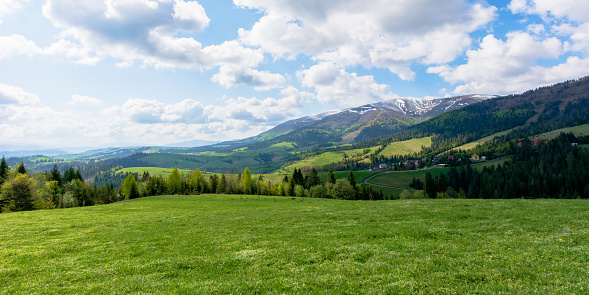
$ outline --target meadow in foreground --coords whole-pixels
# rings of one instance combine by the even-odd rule
[[[0,294],[48,293],[60,294],[75,293],[191,293],[195,294],[242,293],[354,294],[415,293],[447,294],[456,293],[503,293],[586,294],[589,269],[589,202],[581,200],[414,200],[369,202],[229,195],[151,197],[101,206],[0,214]]]

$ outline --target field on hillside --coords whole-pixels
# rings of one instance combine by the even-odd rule
[[[356,155],[363,154],[365,149],[355,149],[353,150],[348,150],[325,152],[319,155],[303,160],[297,162],[287,166],[283,167],[283,171],[291,171],[295,168],[304,170],[309,169],[312,167],[321,167],[342,161],[348,157],[352,158]],[[414,139],[389,144],[384,150],[378,154],[387,157],[411,154],[420,151],[422,146],[431,146],[431,137],[424,138]],[[370,152],[365,155],[374,154],[379,147],[380,146],[377,146],[369,148]],[[364,159],[364,161],[368,161],[368,159]]]
[[[464,151],[472,149],[476,147],[480,144],[481,145],[490,141],[497,137],[499,137],[507,134],[511,132],[513,129],[509,129],[509,130],[504,131],[493,134],[475,141],[462,145],[452,149],[453,150],[459,150],[459,149]]]
[[[589,204],[583,200],[415,200],[370,202],[245,196],[204,196],[153,197],[93,207],[0,214],[0,294],[40,293],[48,294],[98,293],[107,294],[136,293],[144,294],[179,293],[202,294],[232,293],[321,294],[382,294],[386,293],[425,294],[506,293],[579,294],[586,293],[587,266],[589,262]]]
[[[534,139],[537,138],[542,138],[548,140],[555,138],[564,132],[565,133],[572,133],[576,135],[577,136],[585,136],[589,135],[589,124],[585,124],[587,125],[581,125],[573,127],[565,128],[556,130],[538,135],[533,137]]]
[[[386,185],[398,187],[412,189],[408,186],[414,177],[424,182],[426,173],[431,173],[433,177],[442,174],[448,173],[450,169],[446,168],[432,168],[430,169],[425,169],[413,171],[395,171],[388,173],[384,173],[376,176],[370,179],[369,182],[370,184],[381,185]],[[485,167],[495,166],[499,164],[503,165],[505,162],[510,161],[510,157],[506,157],[498,159],[490,161],[482,162],[472,165],[472,169],[482,169]]]
[[[422,146],[430,147],[432,143],[431,137],[426,137],[424,138],[418,138],[405,141],[390,143],[379,155],[387,157],[405,155],[407,155],[421,151]]]
[[[410,189],[409,184],[414,177],[423,181],[424,181],[426,173],[431,173],[433,177],[438,175],[447,173],[450,170],[447,168],[431,168],[433,169],[428,169],[413,171],[395,171],[388,173],[384,173],[376,176],[370,179],[369,182],[371,184],[382,185],[386,185]]]

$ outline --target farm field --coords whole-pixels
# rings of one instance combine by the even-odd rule
[[[345,160],[345,156],[350,157],[363,153],[365,149],[355,149],[353,150],[347,150],[326,152],[308,159],[302,160],[287,166],[283,167],[283,170],[291,172],[295,168],[304,170],[309,169],[312,167],[320,167]],[[412,154],[420,151],[422,146],[431,146],[431,137],[424,138],[421,138],[398,142],[391,143],[378,154],[387,157]],[[380,146],[370,147],[370,152],[365,155],[373,154]]]
[[[390,143],[379,155],[387,157],[405,155],[407,155],[421,151],[422,146],[430,147],[432,143],[431,137],[426,137],[422,138],[418,138],[405,141]]]
[[[468,293],[489,294],[506,293],[585,294],[589,246],[589,204],[582,200],[414,200],[369,202],[228,195],[212,196],[185,196],[152,197],[93,207],[0,214],[0,274],[3,294],[40,293],[49,294],[98,293],[187,293],[196,294],[241,293],[335,294],[350,293],[379,294],[387,293],[438,294]]]
[[[368,181],[371,184],[382,185],[386,185],[410,189],[409,185],[414,177],[423,181],[424,181],[426,173],[431,173],[433,177],[438,175],[447,173],[450,170],[447,168],[434,168],[430,169],[426,169],[414,171],[404,171],[385,173],[376,176]]]
[[[451,169],[445,168],[431,168],[429,169],[425,169],[413,171],[404,171],[385,173],[376,176],[368,181],[370,184],[383,185],[387,185],[404,188],[410,189],[412,188],[408,186],[414,177],[424,182],[426,173],[431,173],[433,177],[441,174],[445,174]],[[510,161],[510,157],[505,157],[503,158],[497,159],[485,162],[478,163],[471,166],[474,169],[479,169],[481,170],[485,167],[495,166],[499,164],[503,165],[505,162]]]

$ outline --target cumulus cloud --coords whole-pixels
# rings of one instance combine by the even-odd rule
[[[512,0],[508,6],[509,9],[514,13],[537,14],[546,18],[548,17],[565,18],[571,21],[585,22],[589,21],[589,14],[586,12],[589,11],[589,2],[585,1],[567,0],[552,1],[550,0]]]
[[[11,14],[23,8],[23,6],[27,4],[30,0],[3,0],[1,1],[0,2],[0,26],[2,23],[2,18],[3,16]]]
[[[42,53],[44,51],[36,45],[33,41],[28,40],[24,37],[17,34],[7,36],[0,36],[0,59],[4,59],[12,56],[19,55],[26,55],[31,56]]]
[[[177,36],[183,32],[191,33],[201,31],[209,25],[210,20],[207,16],[203,7],[195,1],[171,0],[116,0],[96,1],[48,0],[43,7],[43,13],[57,27],[63,29],[61,36],[67,41],[60,41],[50,48],[54,52],[61,52],[68,56],[78,58],[80,63],[92,64],[105,57],[113,57],[122,61],[116,64],[122,67],[130,65],[137,61],[144,65],[166,68],[201,69],[230,63],[235,65],[253,67],[263,60],[262,52],[244,47],[234,41],[229,41],[222,44],[203,48],[202,44],[193,38]]]
[[[35,106],[40,104],[40,100],[38,96],[27,92],[22,88],[4,84],[0,83],[0,105],[8,104],[23,105]]]
[[[551,67],[543,67],[538,64],[537,59],[556,59],[564,52],[563,43],[556,38],[540,39],[523,32],[512,32],[507,35],[507,40],[503,41],[491,35],[486,36],[482,41],[479,49],[467,51],[468,63],[454,67],[448,66],[430,67],[427,72],[438,74],[450,83],[465,83],[454,90],[454,94],[475,93],[510,93],[519,92],[545,84],[550,84],[576,77],[584,73],[579,67],[574,65],[573,61],[580,61],[583,65],[585,62],[578,58],[570,59],[562,65]]]
[[[249,68],[240,68],[229,66],[222,66],[218,74],[214,75],[211,80],[218,83],[224,87],[229,88],[238,85],[244,85],[252,87],[258,91],[268,90],[281,87],[286,81],[282,75],[273,73],[266,71],[260,71]]]
[[[414,63],[437,64],[452,61],[469,47],[472,41],[469,33],[481,28],[496,17],[496,8],[466,2],[462,0],[441,1],[429,0],[392,2],[384,0],[371,1],[369,6],[362,0],[322,1],[303,0],[299,1],[277,0],[234,0],[235,4],[240,7],[261,10],[266,14],[249,30],[239,29],[240,40],[246,44],[259,47],[277,58],[295,59],[298,54],[311,55],[315,60],[333,62],[340,66],[361,65],[367,68],[375,67],[388,69],[403,79],[410,80],[416,77],[410,68]]]
[[[330,103],[334,102],[344,106],[354,106],[377,101],[392,99],[396,96],[390,93],[388,85],[375,83],[373,76],[359,76],[355,73],[348,73],[343,69],[332,63],[324,62],[314,66],[307,70],[300,71],[297,75],[303,86],[314,88],[316,93],[316,99],[324,103]]]

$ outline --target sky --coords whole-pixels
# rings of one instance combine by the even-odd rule
[[[97,147],[135,145],[163,145],[192,140],[224,141],[254,136],[289,119],[401,97],[429,98],[471,94],[511,94],[589,75],[589,0],[505,0],[501,1],[433,0],[202,0],[0,0],[0,145],[36,145],[46,147]]]

